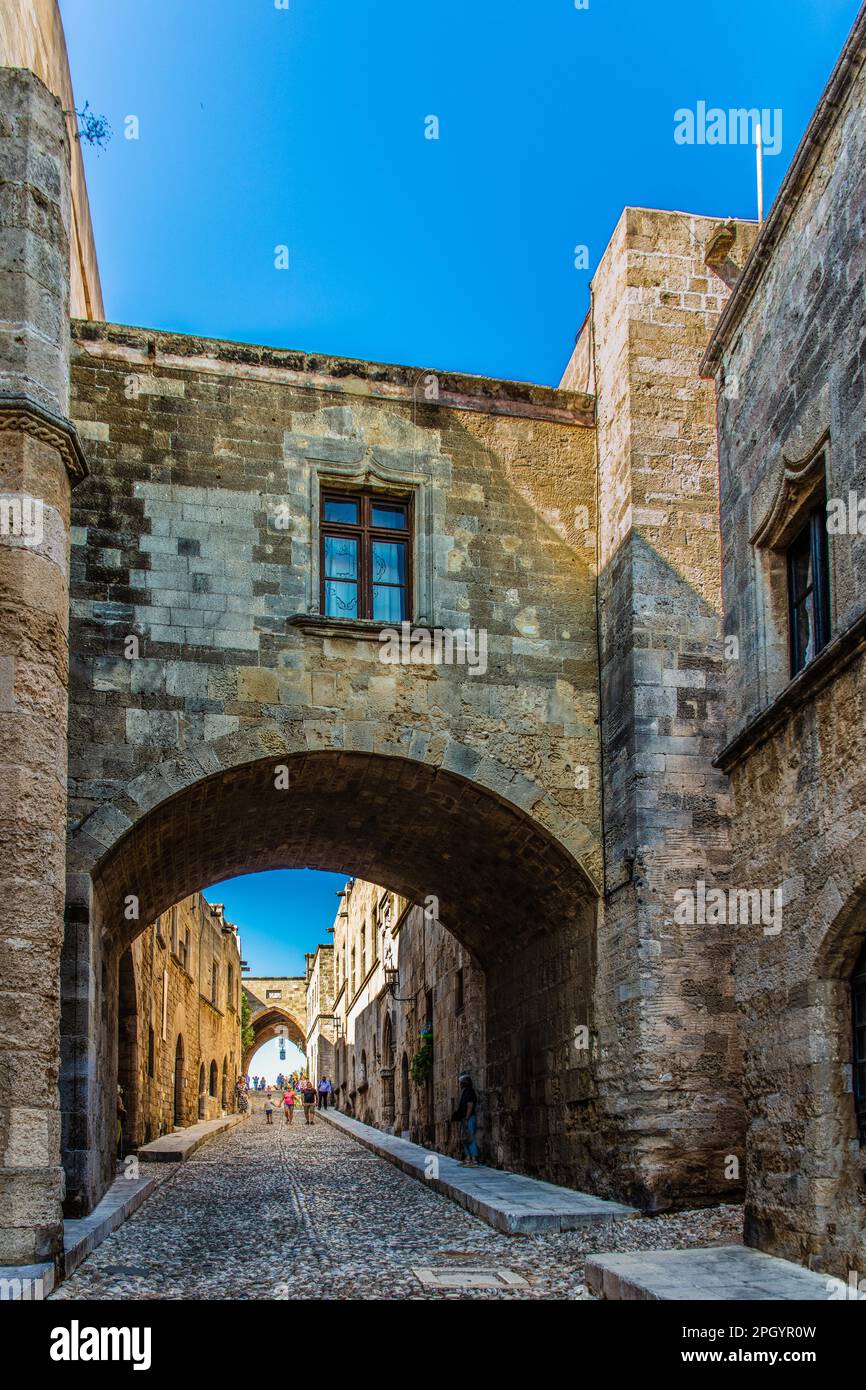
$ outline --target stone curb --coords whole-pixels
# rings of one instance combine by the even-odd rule
[[[242,1121],[246,1116],[239,1114],[232,1114],[209,1121],[203,1121],[171,1133],[140,1147],[137,1152],[140,1160],[148,1162],[184,1162],[205,1142],[216,1135],[224,1132]]]
[[[660,1250],[627,1254],[591,1255],[587,1257],[585,1279],[590,1294],[605,1300],[650,1301],[827,1301],[830,1296],[828,1276],[748,1247],[732,1245],[685,1250]]]
[[[604,1226],[615,1220],[639,1217],[639,1211],[621,1204],[503,1170],[481,1167],[477,1169],[463,1168],[457,1160],[373,1128],[333,1110],[316,1110],[317,1119],[324,1119],[409,1175],[458,1204],[494,1228],[509,1235],[563,1232],[598,1225]]]
[[[64,1273],[67,1278],[99,1244],[142,1205],[156,1187],[156,1178],[133,1179],[117,1178],[92,1212],[81,1218],[64,1221]]]

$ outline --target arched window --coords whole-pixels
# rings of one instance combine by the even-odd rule
[[[853,1038],[853,1071],[854,1091],[860,1140],[861,1144],[866,1144],[866,945],[864,945],[852,978]]]
[[[216,1098],[218,1091],[218,1071],[216,1061],[212,1060],[209,1071],[209,1096]]]

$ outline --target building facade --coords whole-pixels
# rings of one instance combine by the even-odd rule
[[[730,778],[733,795],[733,884],[756,899],[761,892],[778,903],[771,917],[736,926],[735,978],[745,1060],[743,1085],[747,1117],[746,1239],[766,1250],[843,1275],[863,1268],[866,1251],[866,737],[866,50],[866,14],[861,13],[710,346],[704,367],[717,381],[726,631],[731,642],[727,742],[717,764]]]
[[[334,1086],[333,1103],[343,1112],[363,1122],[446,1152],[459,1150],[459,1135],[451,1117],[459,1097],[458,1074],[472,1072],[480,1088],[484,1071],[484,975],[463,946],[436,920],[433,903],[417,906],[380,885],[352,878],[346,883],[335,920],[333,945],[320,946],[310,960],[307,989],[309,1074],[318,1082],[326,1074]],[[482,1095],[480,1139],[484,1145],[484,1107]]]
[[[0,1045],[12,1081],[0,1097],[0,1263],[60,1258],[63,1211],[89,1210],[115,1174],[116,1078],[135,1073],[121,1045],[135,951],[172,956],[153,928],[174,905],[237,873],[296,866],[355,872],[330,948],[314,953],[293,1012],[261,997],[259,1037],[293,1023],[322,1066],[329,1045],[342,1108],[446,1149],[458,1070],[478,1072],[487,1161],[657,1210],[737,1198],[747,1177],[747,1239],[843,1273],[863,1241],[859,969],[862,947],[861,536],[822,533],[819,507],[856,498],[863,471],[863,13],[767,225],[626,207],[592,281],[592,307],[559,389],[104,324],[75,284],[76,155],[64,96],[34,58],[0,69],[3,228],[21,241],[0,306],[0,491],[40,503],[41,538],[4,536],[0,549],[0,699],[12,809],[0,819],[3,1009]],[[222,1096],[217,1019],[184,1072],[183,1117],[197,1113],[204,1062],[206,1114]],[[757,933],[706,903],[753,891],[771,893]],[[149,1115],[166,1122],[166,1081]],[[143,1015],[163,1027],[151,985]]]
[[[211,905],[198,893],[172,907],[136,938],[118,964],[118,1082],[123,1100],[122,1139],[124,1152],[134,1151],[141,1144],[199,1120],[212,1119],[235,1109],[235,1084],[240,1073],[240,950],[236,927],[226,921],[222,905]]]

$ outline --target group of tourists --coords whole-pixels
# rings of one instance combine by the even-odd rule
[[[295,1107],[299,1100],[302,1107],[306,1124],[312,1124],[316,1107],[327,1110],[329,1097],[334,1089],[329,1078],[325,1077],[319,1082],[318,1089],[309,1078],[300,1078],[296,1085],[288,1084],[283,1089],[283,1096],[275,1103],[269,1089],[264,1107],[266,1125],[272,1125],[274,1110],[279,1107],[283,1110],[285,1123],[289,1124],[293,1122]]]
[[[296,1106],[300,1103],[306,1124],[313,1124],[315,1108],[327,1109],[334,1087],[329,1077],[323,1077],[316,1087],[309,1077],[295,1077],[285,1078],[281,1076],[277,1080],[282,1083],[278,1088],[284,1093],[275,1103],[271,1088],[266,1086],[264,1078],[253,1077],[253,1090],[267,1089],[264,1107],[265,1123],[273,1126],[274,1111],[278,1108],[283,1110],[285,1124],[292,1124]],[[463,1148],[462,1166],[479,1167],[477,1135],[477,1117],[478,1097],[468,1071],[459,1075],[460,1098],[451,1119],[462,1126]],[[241,1076],[237,1083],[238,1109],[244,1112],[248,1109],[249,1078]]]

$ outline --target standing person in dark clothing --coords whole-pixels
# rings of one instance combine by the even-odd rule
[[[461,1096],[453,1117],[455,1121],[460,1121],[464,1127],[464,1158],[461,1162],[463,1166],[478,1166],[478,1147],[476,1139],[478,1098],[469,1073],[463,1072],[460,1076]]]

